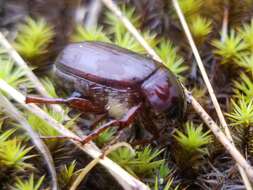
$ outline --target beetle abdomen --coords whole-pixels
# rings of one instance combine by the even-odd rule
[[[55,72],[56,81],[58,81],[58,85],[64,89],[70,94],[74,92],[78,92],[81,96],[90,100],[95,104],[103,106],[107,110],[109,115],[114,118],[118,119],[122,117],[126,113],[128,109],[137,104],[140,100],[140,96],[139,92],[129,89],[120,90],[99,84],[93,82],[79,77],[72,74],[63,72],[55,67]]]
[[[157,69],[156,64],[153,60],[141,55],[135,53],[130,51],[111,44],[99,42],[84,42],[80,43],[76,43],[68,45],[62,52],[58,58],[56,62],[56,67],[60,70],[66,71],[74,74],[80,77],[103,85],[120,88],[133,87],[137,87],[149,76]]]

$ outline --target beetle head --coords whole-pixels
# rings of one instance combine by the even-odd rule
[[[185,109],[185,100],[183,91],[182,87],[176,78],[171,72],[164,68],[160,68],[146,80],[144,82],[142,85],[142,91],[152,109],[158,114],[161,113],[166,113],[170,118],[181,117],[182,117],[183,114]]]

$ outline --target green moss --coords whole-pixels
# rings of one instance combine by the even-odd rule
[[[75,28],[75,32],[72,34],[71,39],[72,42],[92,41],[99,41],[106,42],[110,42],[110,40],[105,33],[102,28],[102,27],[93,28],[89,29],[87,29],[83,26],[79,25]]]
[[[107,11],[105,16],[106,18],[105,22],[109,27],[109,33],[112,34],[123,34],[128,33],[128,31],[124,25],[115,15],[115,14],[110,11]],[[120,8],[122,12],[131,22],[136,28],[140,28],[140,18],[136,13],[134,8],[130,8],[126,6],[125,6],[120,7]]]
[[[18,139],[14,138],[15,139],[7,140],[5,141],[0,144],[0,163],[1,167],[12,168],[14,168],[18,170],[23,170],[26,168],[31,168],[32,166],[32,165],[25,162],[28,159],[34,156],[32,155],[28,155],[28,151],[29,153],[32,148],[33,147],[27,147],[21,143]]]
[[[190,19],[190,23],[189,24],[190,30],[197,44],[203,44],[208,35],[212,32],[212,24],[211,20],[209,20],[205,18],[200,16],[197,16]]]
[[[15,183],[14,187],[11,189],[16,190],[39,190],[42,185],[42,184],[44,180],[44,176],[40,177],[37,182],[35,181],[33,173],[29,178],[30,179],[26,180],[18,178]]]
[[[73,179],[73,178],[75,175],[76,163],[77,165],[76,161],[72,161],[69,165],[65,165],[62,167],[58,176],[59,183],[62,189],[67,188],[70,184]]]
[[[243,96],[242,96],[238,99],[237,103],[235,100],[231,99],[232,107],[232,112],[226,114],[231,121],[232,123],[230,124],[234,125],[237,125],[247,127],[253,124],[253,100],[248,100]]]
[[[143,150],[139,150],[134,153],[130,150],[127,148],[120,148],[110,154],[109,157],[124,168],[126,170],[130,173],[135,176],[144,177],[151,176],[155,171],[159,169],[162,164],[164,164],[164,160],[159,159],[158,156],[161,154],[162,150],[152,150],[150,146],[146,146]]]
[[[240,57],[241,58],[237,60],[237,64],[242,67],[248,72],[252,74],[250,75],[253,76],[253,56],[252,54],[248,56],[244,56]]]
[[[237,35],[234,30],[231,30],[229,35],[225,38],[224,42],[223,42],[219,40],[214,40],[212,43],[212,44],[216,49],[212,52],[222,58],[220,63],[224,64],[228,64],[235,63],[240,57],[248,54],[247,49],[248,49],[248,45],[243,41],[241,36]]]
[[[242,37],[244,41],[247,45],[251,52],[253,52],[253,20],[251,20],[250,24],[243,24],[243,25],[240,29],[239,27],[239,32]]]
[[[4,53],[3,53],[1,54],[0,55],[0,79],[4,80],[6,82],[10,85],[16,88],[20,87],[22,85],[28,87],[26,88],[31,88],[32,86],[30,81],[26,78],[26,74],[25,70],[19,67],[15,66],[14,62]]]
[[[163,40],[159,45],[157,49],[156,50],[158,54],[161,58],[162,59],[165,66],[169,69],[175,74],[182,78],[183,78],[183,72],[185,72],[188,68],[188,67],[185,63],[184,65],[184,61],[182,57],[178,55],[177,50],[172,44],[170,41]]]
[[[94,140],[96,144],[100,147],[102,147],[107,143],[108,143],[112,140],[114,135],[116,131],[115,132],[115,128],[110,128],[106,130],[100,134],[99,135],[95,140]]]
[[[53,27],[47,23],[44,19],[40,18],[41,19],[34,19],[30,17],[28,17],[23,24],[20,25],[18,34],[15,40],[14,46],[21,55],[28,60],[32,60],[37,58],[42,55],[48,53],[48,47],[49,45],[52,41],[55,34],[54,35]]]
[[[203,1],[201,0],[179,0],[179,4],[182,11],[186,17],[187,18],[191,17],[192,16],[196,16],[194,15],[199,14],[200,11],[203,4]]]
[[[207,131],[209,132],[203,132],[203,128],[202,125],[196,125],[192,122],[187,122],[185,125],[185,131],[184,133],[178,130],[176,132],[175,136],[174,136],[181,147],[186,151],[191,153],[194,152],[204,152],[205,145],[206,145],[212,142],[212,139],[209,133],[211,132]]]
[[[248,77],[245,73],[241,72],[240,75],[239,79],[235,80],[234,79],[233,86],[233,90],[237,98],[241,98],[242,97],[241,94],[247,100],[251,100],[253,95],[253,82],[252,78]]]

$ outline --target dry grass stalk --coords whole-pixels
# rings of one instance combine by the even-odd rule
[[[222,25],[221,34],[221,40],[223,43],[225,39],[226,39],[228,31],[228,22],[229,10],[227,6],[225,6],[224,9],[224,13]]]
[[[73,183],[70,188],[70,190],[76,190],[87,174],[99,163],[100,157],[93,159],[90,163],[85,166],[85,168],[81,169],[81,170],[77,177]]]
[[[84,25],[86,26],[84,27],[90,28],[91,28],[91,29],[96,27],[97,26],[97,22],[99,17],[99,15],[102,9],[102,4],[100,0],[93,0],[90,5],[90,7],[89,11],[87,15],[87,18]]]
[[[132,150],[133,151],[131,146],[128,144],[124,142],[120,142],[115,144],[114,144],[107,149],[103,154],[102,156],[92,160],[89,164],[84,167],[86,168],[81,169],[80,173],[75,180],[70,188],[70,190],[76,190],[77,188],[83,180],[88,173],[99,163],[99,160],[111,153],[113,151],[119,148],[124,146]]]

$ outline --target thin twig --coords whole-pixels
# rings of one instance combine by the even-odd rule
[[[0,106],[2,111],[3,111],[13,119],[17,121],[21,126],[29,135],[33,143],[37,149],[43,157],[46,162],[47,166],[52,178],[52,184],[53,190],[58,190],[57,179],[57,177],[54,165],[53,159],[50,152],[47,147],[42,140],[41,140],[36,132],[34,132],[32,128],[27,121],[11,102],[5,97],[3,96],[1,92],[0,93],[0,102],[1,102]]]
[[[221,34],[221,42],[224,42],[225,38],[226,39],[228,31],[228,22],[229,10],[227,6],[225,6],[224,9],[224,13],[222,25]]]
[[[85,16],[87,15],[88,9],[87,7],[82,4],[81,0],[80,0],[76,10],[75,17],[75,22],[78,23],[83,24]]]
[[[253,181],[253,169],[250,165],[236,148],[227,138],[224,134],[219,128],[218,126],[210,117],[201,106],[188,92],[185,87],[185,94],[188,100],[192,100],[190,102],[195,110],[201,117],[206,124],[212,131],[217,138],[225,148],[238,163],[240,165],[244,168],[251,180]],[[151,56],[154,59],[162,63],[161,59],[156,53],[148,44],[141,35],[138,31],[128,19],[123,14],[117,6],[118,5],[114,4],[112,0],[101,0],[122,22],[128,30],[136,39],[146,50]],[[212,122],[210,123],[209,118]]]
[[[113,151],[123,146],[127,147],[128,148],[132,151],[133,151],[131,146],[128,144],[124,142],[120,142],[110,146],[110,148],[103,153],[102,152],[101,156],[95,159],[92,160],[89,164],[84,167],[86,168],[81,169],[81,171],[73,183],[70,188],[70,190],[76,190],[85,177],[90,171],[93,168],[98,164],[101,157],[107,156],[109,154]]]
[[[90,5],[89,8],[89,9],[86,20],[85,21],[85,27],[89,28],[93,28],[97,26],[97,22],[102,8],[102,4],[100,0],[93,0]]]
[[[100,157],[96,157],[98,158],[93,159],[90,163],[85,166],[85,168],[81,169],[80,173],[78,175],[71,186],[69,190],[76,190],[80,184],[84,179],[89,172],[99,163]]]
[[[177,13],[187,38],[192,50],[199,68],[204,81],[207,88],[212,101],[216,111],[221,124],[225,131],[226,135],[233,145],[234,145],[233,139],[225,119],[215,94],[212,86],[208,77],[204,66],[198,50],[194,41],[191,33],[185,18],[177,0],[172,0],[173,2],[174,7]],[[228,21],[228,9],[225,9],[223,27],[223,38],[227,37],[226,36]],[[247,189],[250,190],[252,189],[248,179],[244,172],[242,168],[241,169],[239,165],[239,168],[238,168]]]
[[[23,108],[28,110],[35,114],[39,117],[45,121],[52,127],[61,135],[69,137],[71,139],[76,139],[79,141],[82,139],[69,130],[65,128],[62,124],[59,123],[45,112],[42,110],[37,106],[33,104],[25,104],[25,97],[19,92],[4,81],[0,79],[0,89],[6,93],[7,94],[20,104]],[[149,190],[149,188],[144,184],[143,183],[127,173],[127,172],[118,165],[108,158],[106,157],[103,159],[99,159],[99,163],[104,166],[119,183],[126,190]],[[101,151],[96,147],[94,143],[89,143],[84,146],[83,146],[78,142],[73,140],[69,140],[72,142],[77,146],[83,151],[87,153],[90,156],[95,159],[101,156]]]

